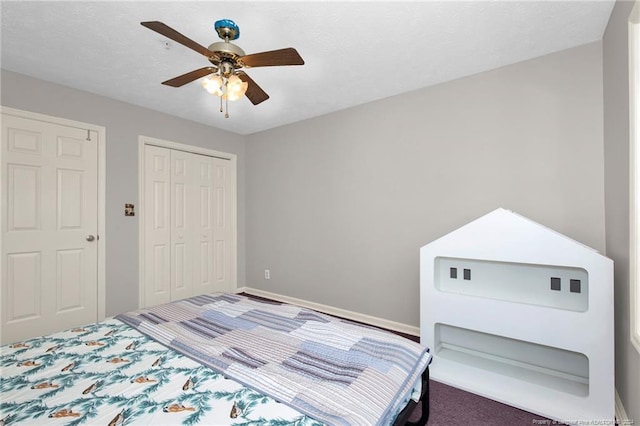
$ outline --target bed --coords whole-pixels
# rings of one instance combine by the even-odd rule
[[[426,424],[428,413],[428,366],[432,358],[427,348],[391,333],[296,306],[255,299],[235,294],[213,293],[127,313],[101,322],[1,347],[0,425],[37,423],[76,425],[89,424],[278,425],[404,425],[417,403],[421,404],[422,416],[414,424]]]

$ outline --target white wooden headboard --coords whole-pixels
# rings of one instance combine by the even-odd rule
[[[432,348],[434,359],[430,367],[432,379],[557,420],[572,421],[602,419],[614,419],[614,323],[613,262],[596,251],[565,236],[508,210],[498,209],[422,247],[420,253],[420,316],[421,342]]]

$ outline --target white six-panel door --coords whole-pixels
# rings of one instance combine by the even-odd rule
[[[2,344],[53,332],[96,321],[98,316],[97,278],[98,257],[97,238],[98,224],[97,137],[87,138],[91,135],[87,130],[2,114],[2,271],[1,300]]]
[[[235,264],[234,224],[233,215],[235,211],[233,204],[235,184],[235,172],[231,161],[200,154],[150,145],[144,145],[144,160],[143,187],[144,207],[143,266],[144,284],[142,306],[148,306],[215,291],[232,291],[235,286],[233,275]]]

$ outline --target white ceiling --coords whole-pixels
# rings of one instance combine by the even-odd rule
[[[240,134],[249,134],[484,71],[601,39],[615,1],[493,1],[443,1],[379,2],[365,1],[213,2],[209,1],[183,2],[153,1],[117,2],[1,1],[1,68],[142,106]],[[222,18],[233,19],[240,28],[240,38],[235,42],[248,54],[294,46],[307,63],[301,66],[253,68],[246,71],[271,97],[255,107],[245,98],[230,104],[230,119],[219,112],[219,98],[207,94],[197,81],[177,89],[161,85],[163,81],[209,64],[203,56],[170,40],[140,25],[141,21],[161,21],[204,46],[219,40],[212,24]]]

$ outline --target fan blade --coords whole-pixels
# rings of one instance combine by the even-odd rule
[[[150,21],[148,22],[141,22],[142,25],[154,31],[191,49],[203,55],[208,58],[212,57],[214,53],[203,46],[185,36],[163,23],[158,21]]]
[[[217,68],[213,67],[204,67],[187,73],[166,81],[162,82],[162,84],[174,87],[180,87],[197,79],[213,73],[217,72]]]
[[[245,92],[245,96],[255,105],[267,100],[269,96],[261,87],[256,84],[254,80],[250,78],[247,74],[241,71],[238,71],[237,74],[240,79],[244,82],[248,83],[247,91]]]
[[[283,66],[286,65],[304,65],[304,61],[294,48],[287,48],[276,50],[246,55],[240,58],[240,60],[244,66],[249,67]]]

